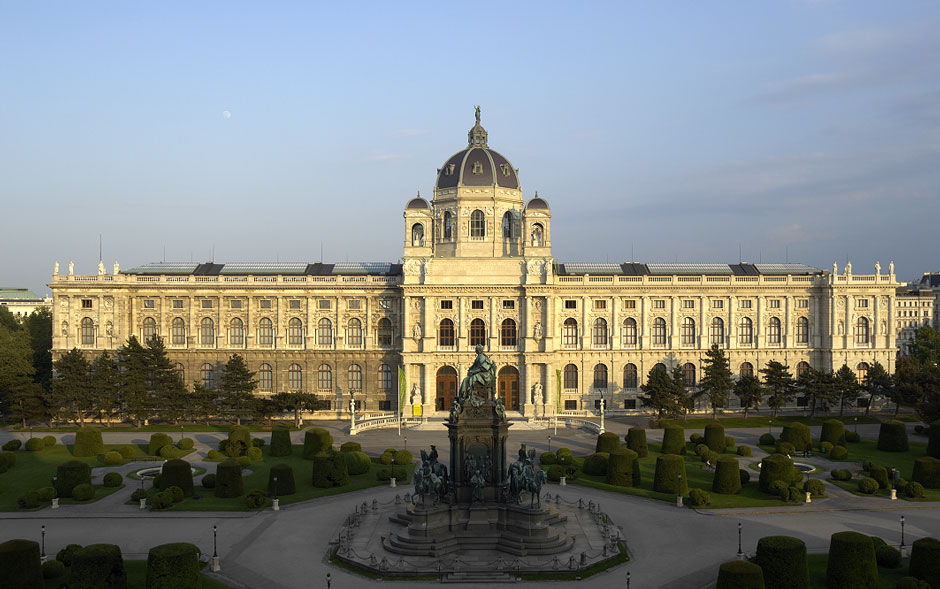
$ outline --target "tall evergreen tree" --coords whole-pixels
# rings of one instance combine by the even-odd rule
[[[940,419],[940,366],[935,363],[927,363],[920,366],[917,375],[918,383],[922,393],[920,399],[916,402],[915,409],[919,417],[926,423],[930,424]]]
[[[33,355],[33,363],[35,370],[34,380],[46,391],[50,390],[53,372],[51,351],[52,345],[52,314],[50,309],[42,308],[30,314],[23,323],[24,329],[28,332]]]
[[[684,420],[687,419],[688,413],[694,409],[694,400],[691,396],[685,381],[685,376],[681,366],[677,365],[673,367],[671,378],[673,395]]]
[[[120,396],[120,382],[121,376],[117,359],[106,351],[92,361],[90,368],[90,387],[95,411],[98,415],[99,423],[104,423],[105,418],[110,419],[118,408]]]
[[[741,404],[745,409],[745,419],[748,417],[749,409],[752,408],[758,409],[763,396],[763,389],[759,380],[753,374],[746,374],[739,379],[734,385],[734,393],[740,400]]]
[[[641,403],[657,412],[658,419],[675,418],[682,414],[683,408],[676,394],[676,389],[672,377],[668,371],[654,366],[649,372],[645,383],[639,387],[644,394],[641,398]]]
[[[920,381],[920,367],[916,359],[910,356],[903,356],[897,359],[894,376],[892,377],[893,383],[889,393],[891,401],[895,403],[895,416],[899,413],[900,405],[913,406],[924,396]]]
[[[4,325],[0,325],[0,412],[12,415],[26,427],[28,420],[40,418],[44,412],[38,385],[34,381],[35,370],[32,360],[32,353],[26,333],[20,330],[11,330]]]
[[[730,394],[734,386],[729,360],[722,349],[714,344],[705,354],[703,361],[703,375],[700,381],[697,396],[704,396],[711,405],[713,412],[713,417],[717,417],[717,409],[727,407]]]
[[[777,361],[772,360],[767,363],[766,367],[759,370],[760,374],[764,377],[764,387],[767,393],[767,405],[773,409],[773,417],[777,416],[779,409],[791,401],[794,396],[794,385],[793,378],[788,366],[784,365]]]
[[[840,407],[839,416],[843,416],[845,406],[852,403],[858,398],[861,388],[858,382],[855,372],[845,364],[835,373],[835,388]]]
[[[235,417],[237,425],[241,425],[242,417],[252,418],[257,415],[257,399],[253,394],[259,382],[255,379],[256,372],[250,371],[241,356],[237,354],[233,354],[225,365],[220,383],[220,389],[222,401],[227,413]]]
[[[85,416],[94,411],[94,405],[89,376],[90,366],[83,353],[75,347],[62,356],[54,363],[55,377],[52,382],[52,396],[57,407],[67,415],[73,418],[82,427],[85,423]]]
[[[209,425],[211,417],[219,413],[219,394],[216,390],[207,388],[200,382],[193,382],[193,388],[192,392],[188,397],[186,405],[189,410],[188,414],[193,422],[198,421],[202,421],[207,425]]]
[[[142,426],[144,421],[151,416],[152,401],[150,394],[148,369],[149,365],[147,350],[140,343],[133,334],[118,352],[118,362],[120,369],[120,399],[124,410],[129,419],[133,420],[138,428]]]
[[[869,370],[861,388],[870,396],[867,404],[865,414],[868,415],[875,398],[880,397],[887,399],[891,398],[891,389],[894,383],[891,376],[880,362],[875,361]]]
[[[148,340],[146,350],[147,367],[149,378],[149,386],[155,409],[157,409],[161,418],[178,424],[180,420],[187,413],[187,391],[174,365],[169,359],[163,339],[159,337],[153,337]]]
[[[940,364],[940,332],[929,325],[923,325],[916,331],[914,340],[911,350],[911,355],[915,357],[920,365],[924,365],[929,363]]]

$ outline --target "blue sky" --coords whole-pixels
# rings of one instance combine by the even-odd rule
[[[825,268],[849,258],[857,274],[894,259],[902,280],[939,268],[937,220],[940,216],[940,6],[935,2],[790,1],[770,2],[515,2],[485,3],[13,2],[0,0],[0,285],[29,287],[44,294],[54,261],[75,260],[77,273],[94,273],[102,234],[106,267],[169,260],[225,261],[272,260],[317,261],[322,243],[325,260],[395,261],[401,256],[403,205],[418,191],[430,197],[437,167],[465,145],[475,104],[480,104],[491,145],[518,167],[527,199],[537,190],[553,207],[553,252],[559,261],[628,261],[717,261],[765,261],[799,261]]]

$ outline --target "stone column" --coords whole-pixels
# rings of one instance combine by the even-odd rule
[[[528,363],[521,364],[520,385],[520,394],[523,398],[522,400],[523,414],[526,416],[533,416],[535,409],[532,387],[535,381],[532,376],[533,366]]]

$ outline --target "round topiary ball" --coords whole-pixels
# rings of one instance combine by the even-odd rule
[[[247,456],[250,461],[255,462],[261,461],[263,457],[263,451],[258,447],[252,447],[247,450]]]
[[[118,450],[119,454],[121,455],[123,459],[130,459],[134,457],[137,453],[135,446],[131,445],[123,445]]]
[[[908,482],[903,488],[903,495],[909,498],[923,498],[925,494],[924,486],[917,482]]]
[[[91,501],[95,496],[95,490],[93,486],[87,483],[83,483],[75,486],[72,490],[72,496],[77,502]]]
[[[103,486],[108,488],[112,488],[121,486],[123,479],[122,475],[116,472],[110,472],[105,474],[103,478]]]
[[[858,485],[859,492],[866,494],[871,495],[877,492],[879,488],[878,482],[874,479],[870,477],[866,477],[859,480]]]
[[[819,479],[809,479],[804,484],[803,491],[811,493],[812,497],[821,497],[825,496],[825,483]]]
[[[410,451],[406,450],[399,450],[393,453],[394,461],[395,465],[408,465],[413,463],[413,457]]]
[[[737,454],[742,457],[749,457],[752,455],[752,451],[750,447],[741,445],[737,447]]]
[[[55,436],[51,435],[47,435],[42,437],[44,447],[49,448],[55,446],[57,440]]]
[[[714,589],[765,589],[764,578],[762,568],[751,562],[740,560],[735,560],[720,564],[718,578]]]
[[[361,444],[357,442],[347,441],[340,446],[340,452],[362,452]]]
[[[341,452],[342,456],[346,463],[348,474],[353,475],[358,475],[366,473],[370,470],[372,465],[371,460],[366,454],[360,451],[349,451],[347,452]]]
[[[249,466],[251,461],[251,459],[247,456],[240,456],[236,458],[236,462],[240,467],[244,468]]]
[[[172,445],[172,441],[169,435],[165,433],[156,432],[151,434],[148,446],[148,455],[153,456],[160,456],[161,449],[168,445]]]
[[[215,487],[217,474],[208,473],[210,474],[206,474],[202,477],[201,484],[204,488],[208,489],[212,489]]]
[[[705,506],[710,504],[710,494],[704,490],[697,488],[695,488],[690,491],[690,502],[693,507],[698,507]]]
[[[116,451],[107,451],[104,456],[104,460],[105,464],[114,466],[122,463],[124,459],[120,453]]]
[[[877,587],[878,581],[878,573],[873,542],[869,536],[856,532],[847,531],[832,534],[831,538],[827,568],[827,586],[831,588],[843,588],[848,589]]]
[[[775,443],[775,439],[773,435],[769,433],[765,433],[760,436],[759,441],[759,445],[765,446],[774,445]]]
[[[42,451],[45,447],[42,438],[31,438],[26,441],[25,446],[25,450],[32,452]]]
[[[41,564],[43,579],[55,579],[65,575],[65,565],[61,562],[57,560],[49,560]]]
[[[191,438],[183,438],[178,442],[177,447],[181,450],[186,451],[194,448],[194,440]]]
[[[542,465],[552,465],[557,463],[557,458],[554,452],[545,452],[540,455],[539,462]]]
[[[831,460],[845,460],[848,454],[847,449],[843,446],[834,446],[828,455]]]

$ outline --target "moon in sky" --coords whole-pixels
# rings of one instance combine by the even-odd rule
[[[232,118],[230,117],[232,116],[230,111],[226,110],[222,113],[223,118],[228,119]]]

